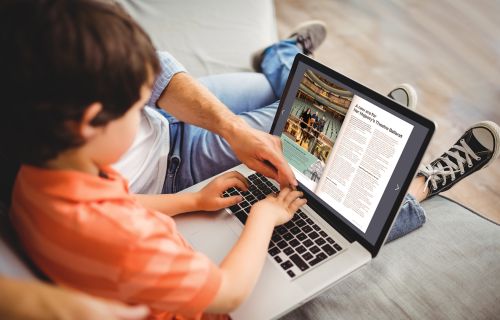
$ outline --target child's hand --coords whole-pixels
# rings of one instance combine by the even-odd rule
[[[240,195],[223,198],[222,193],[229,188],[234,187],[244,191],[248,191],[248,183],[245,177],[236,171],[232,171],[219,176],[208,184],[196,194],[199,210],[208,211],[213,211],[228,207],[238,203],[243,200]]]
[[[275,215],[275,225],[280,225],[288,222],[299,208],[308,201],[302,197],[303,193],[299,191],[294,191],[287,187],[282,189],[280,193],[276,195],[269,195],[265,199],[254,204],[250,213],[269,214]]]

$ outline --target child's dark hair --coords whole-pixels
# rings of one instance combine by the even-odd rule
[[[158,58],[150,39],[140,26],[118,5],[108,2],[93,0],[3,0],[0,6],[0,41],[2,45],[0,52],[0,102],[0,139],[4,140],[0,148],[23,163],[35,165],[42,165],[63,151],[81,145],[84,141],[67,125],[72,121],[80,121],[87,106],[95,102],[102,103],[103,109],[90,124],[99,127],[123,115],[140,97],[140,87],[156,76],[160,69]]]

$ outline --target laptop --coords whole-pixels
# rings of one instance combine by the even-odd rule
[[[274,319],[283,315],[318,295],[377,256],[394,221],[404,197],[435,129],[433,122],[318,62],[300,53],[295,59],[270,132],[281,139],[285,156],[291,167],[308,202],[296,212],[292,220],[275,228],[269,245],[267,258],[261,275],[250,297],[230,315],[234,319]],[[246,176],[251,186],[245,193],[232,187],[221,196],[241,194],[245,201],[215,213],[191,213],[175,217],[179,230],[196,250],[203,252],[216,263],[220,263],[233,246],[242,230],[251,207],[254,203],[279,190],[277,182],[267,178],[242,165],[229,170],[235,170]],[[198,191],[214,178],[210,178],[182,192]]]

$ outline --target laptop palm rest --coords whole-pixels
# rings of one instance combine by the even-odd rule
[[[175,218],[179,232],[181,232],[193,247],[207,255],[214,263],[219,264],[229,252],[238,239],[238,235],[230,225],[235,223],[234,218],[223,210],[218,212],[198,212],[186,214]]]

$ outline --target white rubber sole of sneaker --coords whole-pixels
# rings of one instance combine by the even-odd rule
[[[416,110],[418,97],[415,89],[409,84],[404,83],[399,85],[389,92],[388,96],[397,102],[410,109],[414,111]]]
[[[320,20],[309,20],[295,26],[293,30],[290,32],[290,36],[291,35],[295,33],[299,30],[308,26],[318,24],[324,27],[326,31],[327,27],[327,26],[325,22]]]
[[[490,131],[494,138],[494,147],[493,154],[491,158],[484,166],[485,167],[489,166],[490,164],[498,158],[500,151],[500,126],[494,122],[490,121],[482,121],[473,125],[466,130],[468,130],[476,128],[480,128],[482,127]]]

